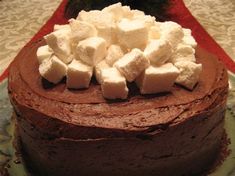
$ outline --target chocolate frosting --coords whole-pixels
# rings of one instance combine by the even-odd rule
[[[101,93],[100,86],[93,80],[88,90],[67,90],[64,79],[57,85],[51,85],[40,77],[38,70],[38,65],[35,53],[38,47],[46,44],[42,39],[32,45],[28,46],[21,51],[14,61],[10,69],[9,82],[9,95],[17,116],[17,125],[26,159],[37,172],[44,176],[49,175],[59,176],[66,175],[74,176],[79,175],[126,175],[133,175],[138,176],[149,175],[197,175],[206,169],[216,157],[224,131],[223,127],[228,89],[228,79],[226,70],[221,62],[215,57],[198,47],[196,51],[197,62],[202,64],[202,72],[198,83],[192,91],[186,89],[178,85],[174,85],[171,92],[146,96],[141,95],[134,84],[129,85],[130,92],[127,100],[122,100],[109,101],[104,99]]]
[[[129,86],[130,92],[127,100],[121,101],[122,100],[110,101],[103,98],[100,86],[93,80],[89,88],[81,90],[69,90],[66,88],[65,81],[61,81],[58,85],[49,85],[43,81],[38,71],[38,64],[36,56],[36,51],[39,46],[45,45],[45,41],[41,40],[28,47],[27,52],[21,52],[17,57],[11,67],[9,81],[9,89],[12,100],[18,113],[24,115],[30,124],[35,125],[45,132],[57,136],[68,137],[76,139],[111,137],[119,137],[125,135],[135,135],[141,132],[165,128],[184,121],[187,113],[188,118],[203,111],[213,105],[218,95],[227,93],[228,81],[226,71],[222,63],[217,60],[216,58],[199,47],[196,50],[196,54],[197,62],[203,64],[202,72],[198,83],[192,91],[186,89],[178,85],[174,85],[171,92],[167,93],[150,95],[141,95],[135,85],[131,84]]]

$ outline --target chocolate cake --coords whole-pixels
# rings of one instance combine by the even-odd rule
[[[227,72],[223,64],[215,57],[197,46],[196,53],[197,63],[201,63],[203,68],[197,86],[191,91],[175,84],[171,92],[151,95],[141,95],[136,87],[132,84],[128,85],[130,92],[127,100],[106,100],[102,95],[100,87],[93,79],[89,88],[80,90],[67,90],[64,80],[56,85],[51,85],[42,79],[38,71],[38,64],[36,56],[36,51],[39,46],[45,45],[45,41],[41,40],[29,46],[18,55],[11,66],[8,86],[10,99],[17,117],[17,125],[26,161],[38,175],[68,176],[99,175],[172,175],[196,175],[205,171],[212,162],[216,158],[224,131],[224,119],[228,89],[228,81]]]

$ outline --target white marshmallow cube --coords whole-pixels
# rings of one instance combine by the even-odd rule
[[[170,44],[167,40],[151,40],[145,49],[144,52],[145,57],[149,60],[151,64],[160,65],[165,63],[170,57],[172,53],[172,48]]]
[[[51,55],[53,56],[49,59],[45,59],[39,66],[39,72],[41,76],[50,82],[55,84],[61,81],[64,76],[66,75],[67,69],[67,65],[63,63],[59,58],[54,55]]]
[[[169,60],[169,62],[174,64],[181,61],[185,61],[196,62],[196,59],[194,54],[183,56],[179,54],[173,54]]]
[[[103,12],[110,13],[115,22],[117,22],[122,18],[123,18],[124,13],[123,10],[121,3],[119,2],[120,3],[116,3],[104,8],[105,9],[102,9]]]
[[[192,34],[192,33],[191,29],[186,28],[182,28],[183,30],[184,35],[189,36],[193,35]]]
[[[128,90],[125,79],[116,68],[112,67],[107,69],[101,70],[101,77],[102,79],[101,88],[103,96],[108,99],[126,99],[128,94]]]
[[[181,42],[184,35],[182,27],[178,24],[174,22],[170,21],[165,22],[161,23],[160,28],[161,34],[161,38],[165,39],[166,40],[171,44],[173,48],[177,46],[177,44]]]
[[[115,4],[114,4],[104,8],[104,9],[101,10],[104,12],[106,12],[111,14],[113,19],[114,19],[114,22],[119,22],[122,18],[126,18],[131,19],[133,18],[134,14],[130,8],[129,6],[122,6],[120,2]]]
[[[97,30],[97,36],[101,37],[105,39],[107,44],[109,45],[115,42],[116,38],[116,36],[115,23],[112,14],[104,11],[94,10],[87,12],[83,10],[79,13],[79,14],[77,18],[78,20],[85,21],[95,26]]]
[[[192,46],[194,48],[196,48],[197,44],[197,43],[191,33],[191,30],[189,29],[183,28],[183,30],[184,36],[182,40],[184,44]]]
[[[104,39],[99,37],[91,37],[84,40],[80,41],[76,48],[75,55],[76,59],[80,59],[84,62],[92,66],[94,66],[102,60],[103,60],[106,54],[106,43]]]
[[[53,52],[48,45],[43,45],[45,46],[42,46],[38,48],[36,53],[39,64],[40,64],[44,61],[42,60],[48,59],[50,58],[53,53]]]
[[[145,16],[145,13],[142,11],[135,9],[134,9],[130,11],[132,14],[132,18],[137,19],[135,18],[140,18]]]
[[[160,27],[160,22],[155,22],[155,24],[149,28],[149,39],[160,39],[161,34]]]
[[[183,44],[185,43],[181,43],[179,44],[178,44],[171,57],[169,61],[170,62],[174,64],[177,62],[182,61],[187,61],[196,62],[195,54],[195,50],[191,45]]]
[[[118,40],[120,43],[122,45],[130,49],[137,48],[143,48],[146,46],[148,39],[148,30],[146,26],[145,25],[144,21],[138,20],[134,20],[122,19],[117,25],[117,34]]]
[[[69,23],[71,30],[71,37],[72,47],[73,49],[77,46],[78,42],[87,38],[92,37],[97,35],[97,31],[93,25],[88,23],[84,21],[74,20],[76,19],[71,19],[70,18]]]
[[[195,85],[198,81],[200,76],[200,74],[202,70],[202,66],[201,64],[197,64],[193,62],[187,61],[180,61],[175,63],[175,66],[179,69],[180,73],[175,82],[191,90],[193,89]]]
[[[133,17],[133,12],[132,14],[131,10],[129,6],[122,6],[123,18],[125,18],[132,19]]]
[[[174,83],[174,82],[179,74],[179,70],[172,64],[171,63],[167,63],[165,64],[157,67],[153,66],[149,66],[136,80],[136,82],[139,88],[140,88],[140,92],[143,94],[151,94],[155,93],[166,92],[170,91]]]
[[[154,25],[156,21],[154,20],[156,20],[154,16],[147,15],[141,15],[141,13],[137,15],[135,13],[133,19],[138,20],[139,20],[143,21],[145,25],[147,28],[148,29],[150,29],[153,25],[154,27]],[[136,11],[138,12],[138,10],[133,10]],[[142,13],[144,14],[144,12]]]
[[[68,88],[88,88],[89,86],[92,75],[93,68],[90,66],[86,64],[79,60],[73,59],[73,61],[68,65],[67,74],[67,81],[66,83]]]
[[[102,60],[102,61],[98,63],[95,67],[95,76],[98,83],[101,84],[102,81],[101,76],[101,71],[108,68],[111,68],[109,64],[107,64],[106,60]]]
[[[74,20],[76,19],[70,19],[69,21],[70,29],[71,27],[72,37],[74,37],[79,41],[85,39],[89,37],[92,37],[97,35],[97,31],[95,27],[93,27],[95,26],[84,21]]]
[[[109,13],[105,11],[93,10],[86,12],[88,11],[81,10],[83,11],[80,11],[77,17],[77,20],[86,21],[86,22],[91,24],[95,26],[97,28],[110,26],[110,25],[114,24],[114,22],[112,14]]]
[[[57,30],[45,36],[44,37],[46,41],[50,48],[54,51],[55,55],[57,55],[59,59],[65,63],[69,63],[71,60],[67,57],[71,54],[70,41],[71,30],[69,29],[59,29],[61,30]]]
[[[107,51],[107,54],[105,58],[106,62],[111,66],[113,66],[114,63],[124,55],[122,48],[118,45],[110,45]]]
[[[136,49],[130,50],[132,51],[126,54],[120,59],[116,62],[114,63],[114,67],[115,67],[119,70],[121,74],[123,74],[126,79],[130,82],[134,81],[136,77],[140,75],[142,71],[149,66],[149,62],[148,59],[146,59],[141,50],[134,48]]]
[[[71,29],[70,28],[69,24],[59,25],[60,24],[55,24],[53,30],[55,31],[63,29],[67,30]]]
[[[114,26],[110,26],[108,27],[102,27],[98,28],[98,32],[97,36],[101,37],[106,40],[107,46],[108,46],[117,42],[116,32],[116,28]]]
[[[183,56],[194,54],[195,54],[195,50],[191,45],[183,44],[185,43],[181,43],[177,45],[175,52]]]

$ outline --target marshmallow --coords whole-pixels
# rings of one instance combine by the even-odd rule
[[[88,12],[82,10],[79,14],[77,18],[78,20],[85,21],[95,26],[97,30],[97,36],[101,37],[105,39],[108,45],[109,45],[115,42],[116,38],[115,24],[114,21],[112,14],[111,14],[107,12],[96,10],[92,10]]]
[[[179,74],[179,70],[172,64],[171,63],[167,63],[158,67],[150,66],[136,79],[136,82],[139,88],[140,88],[140,92],[143,94],[150,94],[155,93],[166,92],[170,91],[173,85],[175,80]]]
[[[110,13],[112,15],[114,22],[118,22],[122,19],[124,18],[133,19],[135,15],[136,16],[142,15],[145,13],[139,10],[131,10],[129,6],[122,6],[120,2],[119,2],[104,8],[102,11],[105,12]]]
[[[79,60],[73,59],[73,61],[68,65],[67,74],[67,81],[66,83],[68,88],[88,88],[92,75],[93,68],[90,66],[86,64]]]
[[[149,39],[160,39],[161,32],[160,31],[160,23],[157,23],[157,21],[154,25],[149,28]]]
[[[122,18],[123,18],[124,13],[123,8],[120,2],[118,3],[116,3],[104,8],[105,9],[102,9],[103,12],[110,13],[115,22],[117,22]]]
[[[132,14],[131,10],[129,6],[122,6],[123,18],[125,18],[132,19],[133,17],[133,12]]]
[[[192,32],[191,29],[183,28],[182,27],[183,31],[185,37],[185,34],[187,36],[191,36]]]
[[[177,46],[177,44],[181,42],[184,35],[182,27],[178,24],[174,22],[170,21],[165,22],[161,23],[160,27],[161,33],[161,38],[165,39],[165,40],[169,41],[173,48]]]
[[[169,62],[174,64],[181,61],[185,61],[196,62],[195,54],[194,56],[193,54],[189,55],[183,56],[179,54],[173,54],[169,60]]]
[[[180,53],[180,55],[185,56],[193,54],[195,54],[195,49],[190,45],[188,45],[183,43],[181,44],[182,43],[178,44],[175,51],[176,53]]]
[[[189,45],[190,45],[194,48],[196,48],[197,44],[197,43],[191,34],[191,30],[189,29],[183,28],[183,30],[184,36],[182,40],[184,44]]]
[[[49,59],[50,58],[53,53],[53,52],[49,47],[48,45],[44,45],[46,46],[42,46],[38,48],[36,53],[38,60],[39,64],[40,64],[44,61],[42,60]]]
[[[153,26],[154,26],[156,18],[155,20],[155,17],[148,15],[144,15],[144,13],[143,11],[143,15],[140,14],[136,15],[135,13],[133,19],[138,20],[139,20],[143,21],[145,25],[148,29]],[[139,10],[134,10],[137,11]]]
[[[172,53],[172,49],[170,43],[168,41],[159,39],[161,40],[151,40],[145,49],[144,52],[145,57],[149,60],[151,64],[160,65],[165,63],[170,57]]]
[[[99,37],[91,37],[84,40],[80,41],[76,48],[75,54],[75,58],[78,59],[80,58],[82,61],[92,66],[94,66],[102,60],[103,60],[106,54],[106,43],[104,39]]]
[[[105,58],[106,62],[111,66],[113,66],[114,63],[124,55],[124,54],[120,46],[118,45],[110,45],[110,46],[107,51],[107,54]]]
[[[202,68],[201,64],[196,64],[195,52],[195,48],[197,44],[191,33],[191,29],[182,28],[179,24],[170,21],[164,22],[156,22],[154,16],[146,15],[143,11],[137,10],[131,10],[129,6],[123,6],[120,2],[101,9],[103,10],[80,11],[76,19],[70,19],[68,24],[54,26],[54,31],[44,37],[48,45],[37,48],[37,54],[40,74],[50,82],[57,83],[66,75],[67,77],[66,83],[68,88],[88,88],[92,77],[93,71],[97,81],[101,86],[103,96],[108,99],[126,99],[128,95],[128,90],[126,81],[131,82],[135,80],[142,94],[149,94],[169,91],[175,82],[189,89],[193,88],[198,80]]]
[[[76,19],[71,19],[70,18],[69,23],[71,30],[71,40],[73,47],[71,48],[75,48],[77,46],[78,42],[87,38],[92,37],[97,35],[97,31],[93,25],[88,23],[84,21],[74,20]]]
[[[188,45],[181,43],[179,44],[178,44],[176,48],[169,61],[170,62],[174,64],[177,62],[182,61],[187,61],[196,62],[195,53],[195,49],[190,45]]]
[[[87,12],[83,10],[81,11],[80,11],[78,15],[77,20],[85,21],[93,25],[97,28],[111,26],[109,25],[114,24],[114,22],[112,14],[108,13],[108,12],[96,10],[92,10],[88,12]]]
[[[98,31],[98,36],[104,38],[107,44],[107,46],[108,46],[112,44],[116,43],[117,39],[116,34],[116,28],[113,26],[108,26],[110,27],[99,28]]]
[[[59,58],[54,55],[52,55],[50,59],[45,59],[39,66],[39,71],[40,75],[50,82],[54,83],[55,84],[59,82],[66,74],[67,69],[67,65],[63,63]]]
[[[135,9],[130,11],[132,13],[132,17],[133,19],[140,18],[145,16],[145,13],[142,11]]]
[[[114,68],[110,68],[102,70],[101,71],[101,80],[102,78],[101,88],[103,96],[108,99],[118,99],[116,98],[122,99],[126,99],[128,94],[128,89],[126,85],[126,81],[125,79],[116,68],[112,67]]]
[[[102,79],[101,78],[101,70],[109,68],[111,68],[109,64],[107,64],[105,60],[102,60],[102,61],[98,63],[95,67],[95,76],[98,83],[101,84]]]
[[[53,30],[56,31],[62,29],[64,29],[69,30],[70,28],[71,27],[67,24],[62,25],[56,24],[55,23]]]
[[[130,49],[137,48],[143,48],[146,46],[148,39],[148,32],[147,27],[146,27],[144,22],[140,20],[134,20],[122,19],[117,25],[117,34],[118,40],[120,43],[122,45]]]
[[[145,58],[142,51],[138,49],[134,48],[136,49],[130,50],[132,51],[126,54],[120,59],[116,62],[114,64],[115,67],[119,70],[121,74],[123,74],[126,79],[130,82],[134,80],[135,80],[136,77],[140,75],[142,71],[149,66],[149,62],[148,59]]]
[[[52,48],[52,49],[59,59],[65,63],[69,63],[71,60],[67,57],[71,54],[70,41],[71,30],[69,29],[59,29],[61,30],[57,30],[49,34],[44,37],[46,41],[50,48]]]
[[[201,64],[197,64],[189,61],[180,61],[175,63],[175,66],[179,69],[180,73],[175,82],[191,90],[193,89],[195,85],[198,81],[200,76],[200,74],[202,70],[202,66]]]

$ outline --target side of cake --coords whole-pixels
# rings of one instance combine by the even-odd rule
[[[221,64],[212,56],[199,49],[199,53],[198,58],[203,57],[202,61],[209,62],[205,64],[209,73],[205,71],[198,84],[207,89],[206,91],[198,87],[198,91],[195,91],[194,95],[203,94],[200,99],[196,98],[191,101],[182,104],[178,101],[183,97],[179,94],[170,101],[169,96],[158,96],[147,99],[135,99],[131,102],[108,104],[104,103],[86,104],[67,103],[45,98],[31,90],[22,78],[22,73],[19,73],[19,64],[16,62],[22,62],[21,58],[16,59],[11,69],[11,73],[9,79],[9,93],[17,116],[18,126],[24,151],[28,154],[29,161],[40,171],[46,172],[55,175],[62,175],[66,174],[75,175],[79,173],[87,175],[96,173],[105,174],[112,173],[113,175],[150,174],[159,174],[164,175],[188,173],[196,173],[205,169],[213,160],[219,148],[222,136],[224,132],[223,125],[226,98],[227,94],[227,76],[226,71]],[[186,99],[190,98],[192,92],[186,92]],[[29,55],[36,64],[36,56]],[[150,107],[150,101],[157,100]],[[182,87],[174,87],[178,92]],[[138,107],[136,101],[142,101]],[[186,170],[185,165],[190,169]],[[74,97],[75,101],[79,97]],[[36,81],[35,84],[41,84]],[[57,91],[61,91],[59,87]],[[142,106],[146,103],[146,107]]]
[[[206,170],[215,158],[219,150],[222,137],[224,133],[224,118],[228,88],[228,79],[226,70],[216,57],[195,46],[195,60],[189,62],[203,66],[198,79],[191,84],[178,79],[178,83],[186,85],[173,84],[169,90],[165,87],[158,89],[149,85],[143,86],[143,81],[140,85],[133,83],[128,83],[129,94],[124,96],[124,100],[107,100],[101,86],[92,78],[87,89],[68,89],[68,82],[55,75],[45,77],[52,80],[56,80],[54,85],[42,79],[37,53],[38,49],[46,45],[43,39],[28,47],[28,51],[17,56],[12,65],[10,71],[8,88],[11,101],[15,111],[20,138],[26,161],[39,175],[108,175],[197,175]],[[176,55],[170,59],[172,63],[178,63],[180,68],[185,63]],[[150,57],[149,62],[161,62],[166,63],[167,59],[154,60],[151,56],[151,51],[143,57]],[[151,91],[161,90],[159,93],[144,94]],[[124,41],[125,45],[131,46],[136,44]],[[122,73],[126,79],[131,81],[133,77],[126,76]],[[68,61],[63,52],[64,65]],[[116,63],[120,72],[121,63]]]

